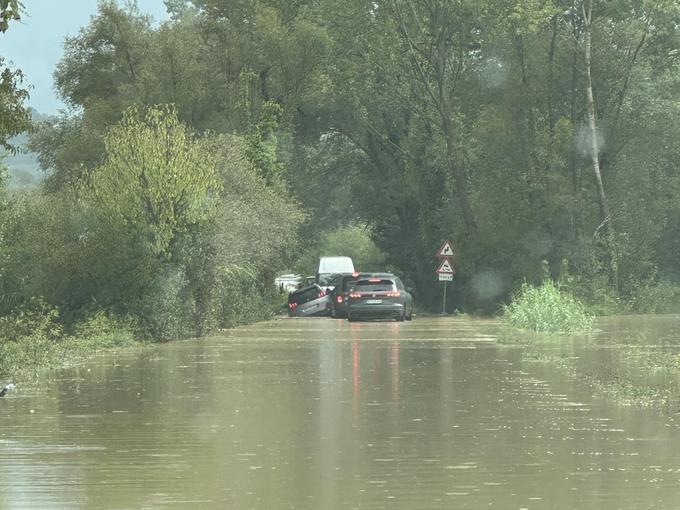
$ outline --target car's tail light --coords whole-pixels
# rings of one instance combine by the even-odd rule
[[[322,291],[319,292],[318,297],[321,298],[325,296],[326,294],[326,292],[322,290]]]
[[[343,301],[343,297],[342,295],[338,295],[336,298],[336,302],[338,303],[342,303]]]
[[[400,292],[398,291],[394,292],[389,292],[385,295],[388,297],[398,297],[400,296]]]
[[[290,303],[288,304],[290,305],[288,305],[291,310],[294,310],[298,305],[298,303],[294,302]]]
[[[370,278],[367,280],[371,283],[377,283],[381,282],[381,279],[379,278]]]
[[[354,272],[353,274],[352,272],[352,277],[354,278],[358,278],[359,274],[358,272]]]
[[[349,296],[351,298],[360,298],[362,297],[362,293],[356,292],[352,293],[350,293]]]

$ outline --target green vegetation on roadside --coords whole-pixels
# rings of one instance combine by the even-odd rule
[[[126,348],[141,344],[134,339],[133,332],[134,328],[131,322],[107,316],[101,311],[93,313],[81,322],[70,332],[66,332],[57,310],[51,307],[41,300],[33,300],[17,312],[0,318],[0,380],[9,380],[18,381],[34,378],[39,371],[46,368],[58,367],[71,363],[76,363],[98,351]]]
[[[551,280],[547,279],[539,286],[532,286],[525,283],[514,296],[510,304],[503,306],[504,317],[508,324],[518,328],[541,332],[563,334],[591,331],[594,318],[587,310],[585,306],[571,294],[561,289]]]

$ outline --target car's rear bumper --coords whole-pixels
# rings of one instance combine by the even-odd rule
[[[405,309],[403,304],[395,303],[396,304],[367,305],[363,304],[351,305],[347,308],[348,317],[359,319],[399,318],[404,316]]]
[[[296,317],[321,316],[328,315],[330,310],[329,306],[330,304],[327,299],[322,300],[317,300],[302,304],[295,308],[295,310],[289,310],[289,316]]]

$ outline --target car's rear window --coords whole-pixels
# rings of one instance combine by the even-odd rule
[[[359,292],[371,292],[390,291],[394,290],[395,286],[394,281],[387,279],[370,279],[368,280],[360,280],[356,282],[353,288]]]
[[[289,295],[288,302],[304,303],[318,298],[319,294],[322,290],[318,286],[314,285],[314,286],[309,287],[293,293]]]
[[[343,292],[346,292],[356,284],[356,278],[352,277],[351,278],[347,278],[343,280]]]
[[[318,284],[324,286],[335,286],[341,274],[319,274]]]

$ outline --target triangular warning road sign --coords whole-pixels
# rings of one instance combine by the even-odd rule
[[[442,262],[439,266],[436,272],[440,274],[454,274],[454,270],[452,265],[448,258],[444,258]]]
[[[446,240],[442,245],[438,251],[436,256],[445,257],[449,257],[454,255],[453,247],[452,243],[448,240]]]

